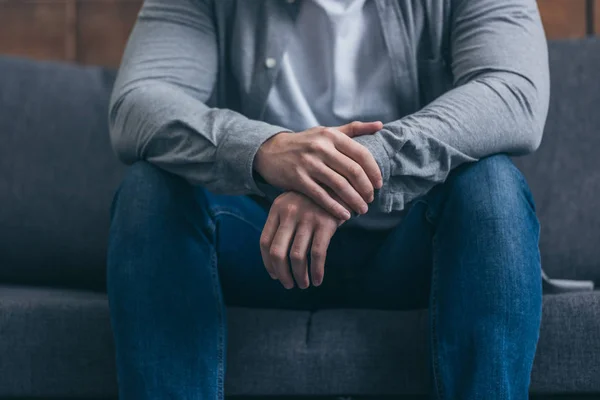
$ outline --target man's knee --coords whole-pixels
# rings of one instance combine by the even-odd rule
[[[524,177],[508,156],[504,155],[496,155],[482,159],[477,162],[459,167],[452,173],[444,185],[446,207],[450,208],[452,212],[472,222],[495,219],[502,220],[509,220],[516,219],[531,220],[535,215],[535,209],[532,197]]]
[[[141,226],[150,219],[159,219],[163,216],[171,216],[175,213],[180,212],[193,200],[191,186],[182,179],[159,168],[145,161],[139,161],[129,167],[113,201],[112,210],[113,220],[118,219],[120,223],[130,222]]]
[[[464,165],[454,171],[444,185],[442,196],[443,202],[441,218],[439,223],[444,225],[440,230],[451,244],[450,254],[458,254],[456,264],[463,268],[472,267],[471,274],[482,272],[480,284],[485,286],[486,295],[506,300],[506,302],[489,303],[488,314],[502,317],[507,310],[512,312],[517,298],[521,307],[537,311],[541,299],[540,288],[539,227],[530,191],[524,178],[508,156],[498,155],[482,159],[475,163]]]

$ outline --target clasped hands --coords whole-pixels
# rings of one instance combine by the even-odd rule
[[[310,254],[310,277],[313,285],[318,286],[323,282],[326,254],[331,238],[339,226],[351,217],[351,210],[359,214],[365,214],[368,210],[368,204],[374,200],[374,190],[381,188],[383,183],[380,169],[372,155],[366,148],[351,138],[358,136],[372,134],[382,129],[382,122],[355,122],[334,128],[316,127],[297,133],[282,132],[267,140],[258,150],[254,163],[254,168],[268,184],[287,190],[274,201],[260,239],[260,248],[264,264],[272,279],[278,279],[286,289],[294,288],[294,280],[300,289],[305,289],[310,285],[308,264],[308,255]]]

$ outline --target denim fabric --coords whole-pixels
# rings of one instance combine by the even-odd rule
[[[214,195],[143,161],[132,165],[113,203],[108,259],[108,290],[117,355],[117,369],[121,399],[222,399],[225,369],[226,331],[225,305],[267,308],[318,309],[336,307],[410,309],[430,305],[431,394],[438,399],[526,399],[541,319],[541,278],[538,245],[539,227],[529,189],[521,174],[506,155],[498,155],[456,168],[448,180],[414,203],[403,222],[391,231],[373,232],[355,229],[339,230],[330,244],[324,283],[320,288],[286,291],[278,282],[271,280],[263,267],[258,242],[268,211],[247,197]]]

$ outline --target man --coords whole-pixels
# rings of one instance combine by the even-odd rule
[[[108,288],[116,346],[120,399],[222,399],[225,370],[226,333],[225,305],[303,308],[338,306],[380,308],[429,308],[433,398],[442,399],[526,399],[541,316],[541,280],[537,222],[533,201],[525,180],[506,155],[532,153],[540,143],[548,105],[549,90],[546,43],[535,0],[426,0],[420,1],[364,0],[146,0],[128,44],[113,97],[110,112],[111,138],[118,156],[131,166],[114,200],[108,259]]]

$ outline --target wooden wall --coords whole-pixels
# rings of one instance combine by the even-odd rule
[[[51,59],[90,64],[117,66],[129,33],[134,22],[142,0],[0,0],[0,53],[5,53],[43,59]],[[588,35],[600,35],[600,0],[538,0],[540,9],[548,37],[552,39],[561,38],[576,38]]]
[[[0,0],[0,53],[5,53],[43,59],[61,60],[86,64],[98,64],[110,66],[117,66],[127,39],[141,5],[141,0]]]

